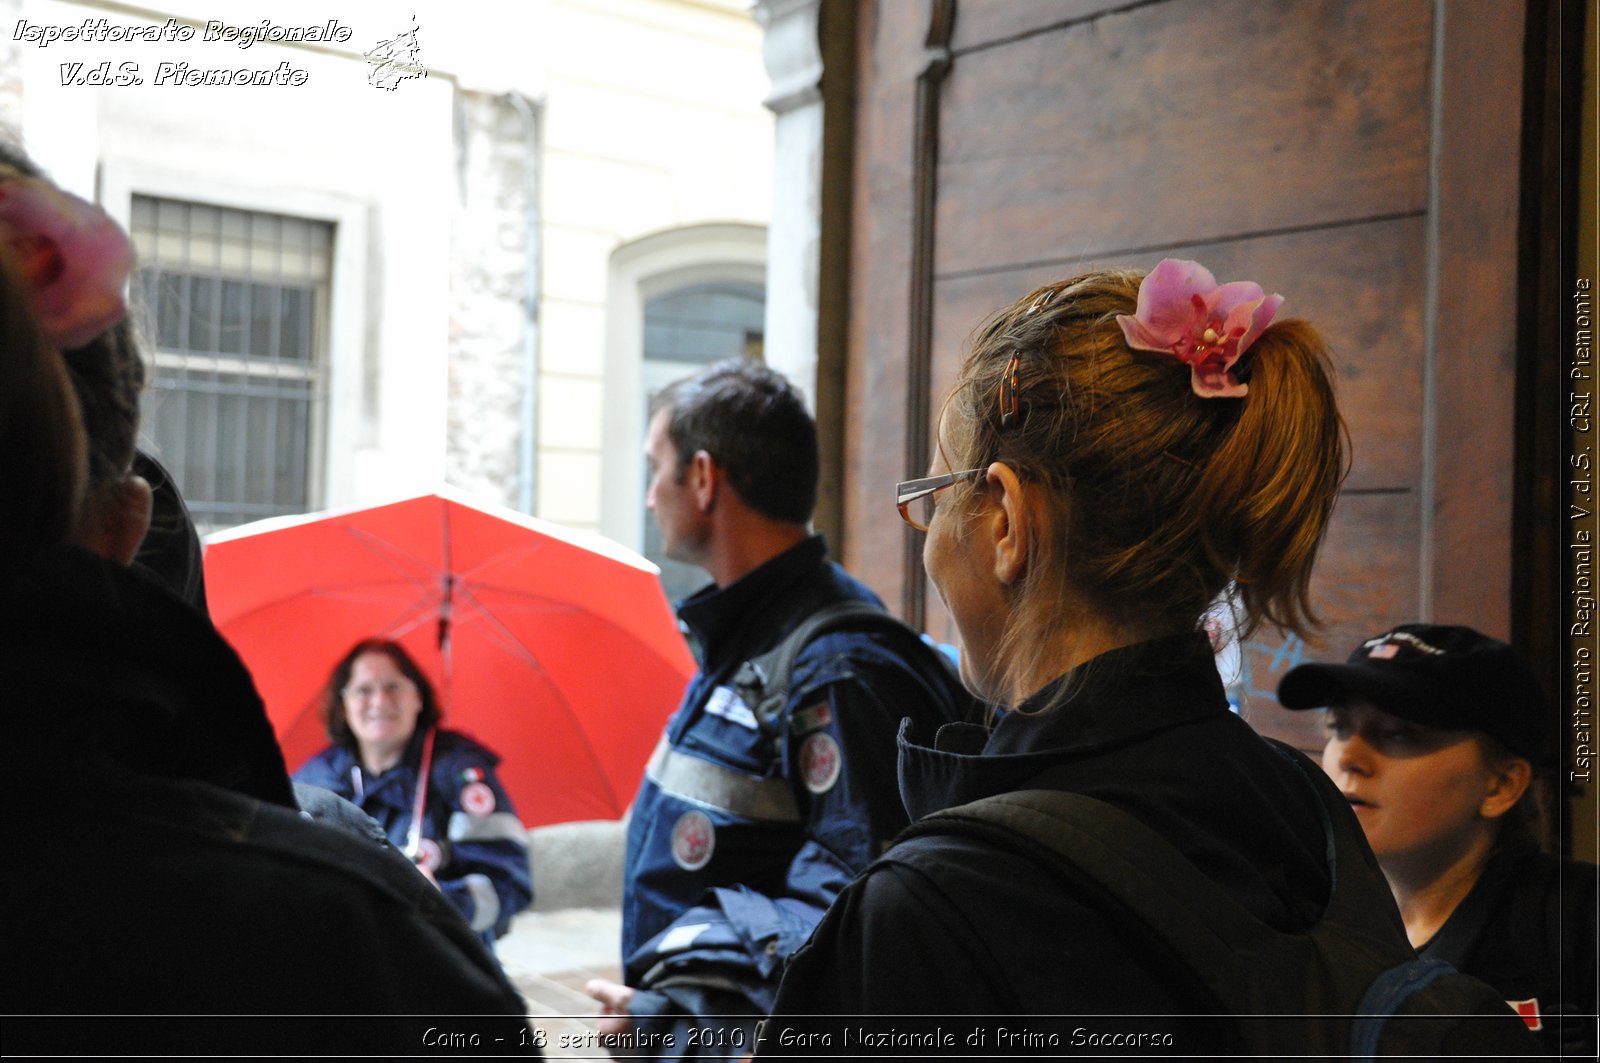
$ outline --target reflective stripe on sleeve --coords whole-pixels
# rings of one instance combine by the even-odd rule
[[[473,917],[470,922],[471,929],[478,932],[487,931],[494,927],[500,912],[500,904],[499,897],[489,879],[481,873],[473,873],[463,877],[460,881],[465,885],[474,905]]]
[[[460,811],[452,813],[447,826],[447,838],[453,842],[483,842],[509,840],[525,846],[527,842],[527,832],[518,818],[511,813],[499,812],[484,816],[474,816]]]
[[[782,778],[757,778],[696,757],[673,751],[664,735],[647,765],[647,778],[664,792],[681,799],[750,819],[786,823],[800,822],[802,818],[786,780]]]

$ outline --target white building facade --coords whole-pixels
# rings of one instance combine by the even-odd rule
[[[145,415],[148,445],[173,471],[206,530],[279,513],[365,504],[450,484],[480,498],[645,547],[642,451],[646,391],[715,357],[762,349],[774,138],[760,28],[741,0],[546,0],[514,5],[465,0],[449,4],[163,3],[148,8],[61,0],[0,0],[0,122],[58,182],[100,203],[133,231],[141,259],[132,294],[154,364]]]

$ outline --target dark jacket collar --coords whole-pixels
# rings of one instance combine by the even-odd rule
[[[813,535],[724,587],[709,585],[679,603],[677,614],[705,655],[703,671],[712,673],[731,661],[742,661],[746,655],[740,633],[749,633],[753,627],[771,631],[771,621],[804,596],[802,590],[815,581],[826,560],[826,543],[821,535]],[[760,624],[752,624],[752,618],[760,618]]]
[[[59,785],[67,785],[69,765],[81,762],[120,767],[141,774],[206,782],[292,808],[293,798],[284,763],[260,699],[242,662],[206,619],[147,576],[75,548],[65,547],[50,551],[6,575],[0,594],[0,685],[16,712],[7,715],[7,763],[19,773],[54,773]]]
[[[1143,740],[1153,734],[1230,711],[1208,639],[1203,633],[1161,638],[1113,650],[1060,677],[1005,714],[992,731],[975,724],[949,724],[939,730],[931,747],[920,745],[903,724],[899,740],[901,796],[912,819],[990,795],[1024,788],[1040,773]],[[1041,712],[1068,684],[1072,688],[1064,704]]]

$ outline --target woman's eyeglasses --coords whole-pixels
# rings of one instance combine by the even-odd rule
[[[903,520],[915,530],[926,532],[935,510],[935,493],[961,480],[981,476],[986,473],[987,468],[977,468],[898,483],[896,490],[898,510]]]

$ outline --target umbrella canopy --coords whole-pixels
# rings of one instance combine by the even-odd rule
[[[267,520],[217,534],[208,539],[203,563],[212,619],[242,657],[255,678],[291,770],[328,743],[319,712],[320,694],[336,661],[362,638],[385,637],[403,644],[436,685],[446,727],[468,733],[501,755],[500,777],[527,826],[622,815],[663,725],[695,667],[650,562],[606,539],[577,533],[518,513],[472,505],[450,495],[429,495],[371,508]]]

